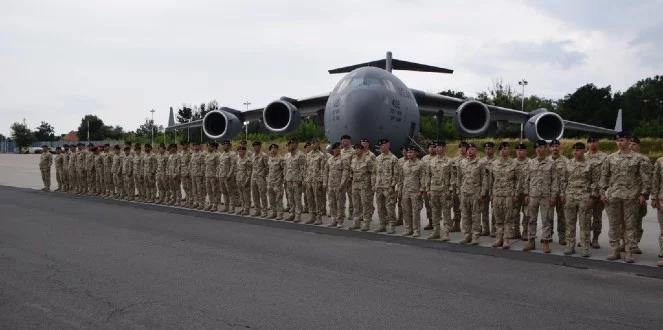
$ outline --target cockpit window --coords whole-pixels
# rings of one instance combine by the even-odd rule
[[[365,76],[348,76],[340,82],[337,86],[335,90],[336,93],[342,92],[344,90],[349,87],[370,86],[377,85],[381,85],[383,86],[392,92],[396,93],[397,91],[393,83],[389,80],[383,79],[377,77]]]

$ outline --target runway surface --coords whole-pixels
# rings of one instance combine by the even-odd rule
[[[663,321],[663,284],[659,268],[551,255],[532,254],[333,229],[174,208],[6,187],[0,187],[0,326],[4,328],[107,328],[132,327],[285,328],[468,328],[485,327],[516,328],[659,328]]]

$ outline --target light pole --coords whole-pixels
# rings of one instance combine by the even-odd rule
[[[517,83],[521,86],[522,86],[521,105],[521,111],[525,112],[524,111],[525,91],[525,86],[529,83],[523,78],[522,80]],[[520,128],[520,141],[518,142],[522,142],[523,136],[523,123],[521,123]]]
[[[248,122],[245,122],[245,140],[248,141]],[[248,101],[247,101],[243,103],[246,107],[247,112],[249,109],[249,105],[251,105],[252,104]]]
[[[155,144],[154,143],[154,114],[155,110],[153,109],[150,110],[151,114],[151,145]]]

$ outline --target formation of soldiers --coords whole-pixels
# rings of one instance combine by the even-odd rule
[[[318,141],[307,142],[302,152],[297,141],[288,141],[286,153],[280,152],[278,144],[271,144],[265,154],[259,141],[253,142],[249,152],[246,140],[233,147],[231,142],[201,144],[159,145],[154,152],[152,145],[98,146],[80,144],[56,149],[54,157],[46,147],[39,164],[46,191],[50,190],[50,169],[54,162],[56,170],[57,191],[220,212],[321,225],[325,216],[330,219],[326,226],[396,234],[396,226],[404,226],[403,236],[419,237],[422,233],[420,213],[425,206],[430,240],[450,241],[450,232],[463,231],[462,243],[477,245],[481,236],[495,237],[492,247],[507,249],[518,239],[527,242],[524,251],[536,250],[537,225],[541,218],[541,250],[548,254],[555,230],[566,255],[575,254],[577,246],[582,257],[589,257],[591,248],[598,249],[604,207],[609,219],[610,260],[624,259],[628,263],[635,262],[634,254],[642,253],[638,246],[642,233],[642,219],[646,213],[646,201],[650,196],[663,232],[663,158],[658,159],[653,167],[647,157],[639,153],[639,140],[623,132],[616,135],[618,151],[609,155],[598,149],[598,139],[590,137],[586,143],[575,143],[571,159],[561,155],[559,141],[537,141],[534,146],[535,158],[527,158],[527,145],[520,144],[515,147],[515,159],[508,143],[484,143],[484,157],[479,157],[475,143],[460,142],[457,156],[449,157],[445,142],[428,143],[428,155],[420,159],[416,147],[403,148],[403,157],[397,158],[390,150],[390,140],[378,140],[379,155],[372,153],[368,139],[354,146],[347,135],[324,152]],[[661,235],[658,267],[663,267],[663,234]],[[372,218],[377,207],[378,228],[371,228]]]

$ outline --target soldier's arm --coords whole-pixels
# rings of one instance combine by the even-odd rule
[[[429,171],[430,173],[429,166],[429,162],[424,162],[421,169],[421,174],[419,178],[420,188],[421,191],[429,191],[428,186],[430,181],[429,178]]]
[[[559,176],[558,171],[555,167],[551,174],[551,194],[553,197],[557,197],[559,195],[560,191]]]
[[[596,165],[592,165],[590,168],[590,194],[592,197],[596,197],[600,196],[600,192],[599,183],[601,175],[601,168],[597,163]]]
[[[514,167],[511,172],[512,176],[514,180],[513,195],[514,198],[518,198],[520,194],[521,180],[522,180],[520,176],[518,174],[517,167],[514,166]]]
[[[560,174],[558,178],[559,182],[560,190],[559,195],[561,198],[565,198],[565,192],[568,186],[568,170],[564,168],[565,169],[560,169],[559,174]]]
[[[480,168],[478,172],[479,174],[480,172],[480,183],[481,187],[480,192],[480,196],[483,197],[487,196],[489,193],[489,183],[488,181],[489,179],[487,170],[484,164],[479,164]]]
[[[602,197],[606,195],[606,191],[609,185],[610,169],[610,164],[608,159],[606,158],[601,166],[601,175],[599,184],[600,188],[599,192]]]
[[[661,183],[662,168],[663,158],[659,158],[655,163],[652,176],[652,184],[651,191],[652,195],[651,198],[654,202],[654,200],[658,200],[659,196],[659,193],[661,189]]]
[[[642,163],[641,161],[640,165],[641,187],[641,194],[647,198],[648,198],[651,191],[651,184],[652,166],[650,161],[648,157],[643,157]]]

